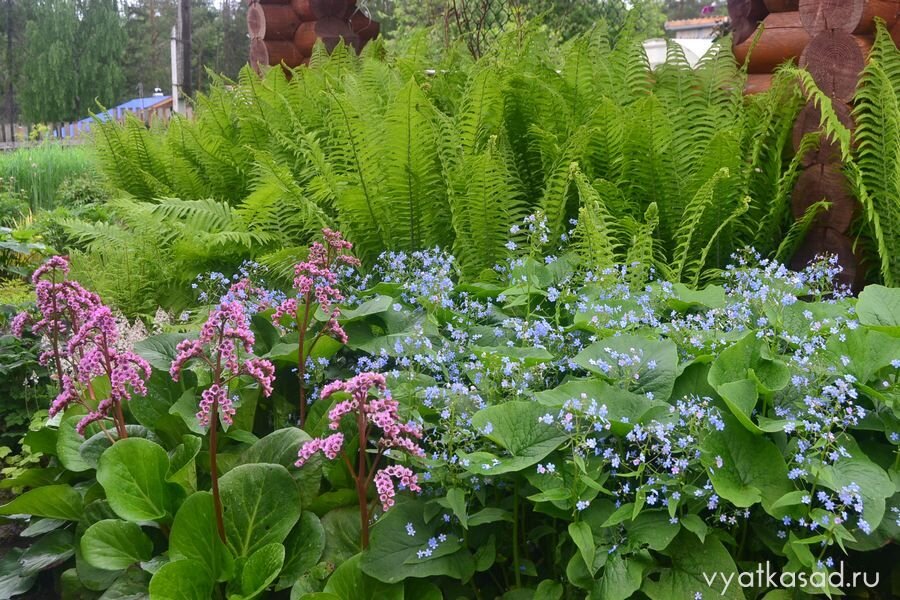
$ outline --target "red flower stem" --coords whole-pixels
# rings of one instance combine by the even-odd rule
[[[216,396],[211,407],[210,422],[210,469],[211,483],[217,530],[222,543],[227,543],[224,525],[223,512],[219,488],[217,465],[217,452],[218,406],[218,396]],[[215,385],[221,385],[222,363],[221,353],[218,353],[214,373],[214,381]],[[224,335],[224,323],[219,330],[219,344],[220,348]]]
[[[356,480],[357,493],[360,512],[361,536],[361,549],[366,550],[369,544],[369,515],[367,495],[368,481],[366,464],[367,433],[365,407],[365,400],[361,400],[359,406],[357,413],[357,424],[359,436],[358,461],[358,466]]]
[[[311,292],[306,294],[304,305],[304,315],[302,320],[299,324],[298,359],[299,407],[299,428],[305,425],[307,409],[307,404],[305,392],[305,380],[306,358],[304,352],[304,346],[305,338],[310,318],[310,311],[312,296]]]

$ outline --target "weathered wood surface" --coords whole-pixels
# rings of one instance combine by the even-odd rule
[[[829,30],[818,34],[810,41],[801,55],[799,65],[809,71],[819,88],[825,93],[833,98],[848,102],[852,99],[855,93],[861,73],[865,66],[866,55],[871,47],[871,40],[862,36],[855,36],[840,30]]]
[[[838,262],[843,268],[843,272],[838,276],[838,281],[843,284],[859,288],[864,274],[860,266],[860,261],[854,250],[854,244],[852,238],[847,235],[828,227],[814,227],[809,232],[790,263],[790,267],[795,270],[800,270],[818,257],[826,254],[837,256]]]
[[[291,40],[300,22],[298,15],[290,5],[274,5],[252,4],[248,9],[247,20],[250,37],[267,40]]]
[[[799,177],[792,197],[792,213],[796,219],[800,219],[813,204],[825,200],[831,204],[828,210],[817,217],[816,225],[820,227],[828,227],[840,233],[848,233],[857,210],[858,203],[851,193],[847,179],[842,170],[843,164],[834,162],[829,164],[815,164],[807,168]]]
[[[799,0],[764,0],[765,8],[771,13],[796,11],[799,9]]]
[[[812,33],[817,33],[833,30],[838,30],[848,33],[871,33],[874,29],[874,17],[881,17],[891,24],[896,23],[898,10],[898,0],[800,0],[799,7],[800,16],[805,27]]]
[[[271,66],[283,64],[291,68],[296,67],[304,63],[308,56],[303,54],[298,48],[293,41],[269,41],[258,39],[251,39],[250,52],[250,62],[253,67],[258,69],[262,66]]]
[[[303,21],[313,21],[331,17],[340,19],[344,17],[352,8],[355,3],[348,0],[292,0],[291,3],[295,11]]]
[[[744,92],[749,95],[760,93],[767,91],[771,88],[773,78],[773,74],[750,74],[748,77]]]
[[[798,58],[809,43],[811,38],[801,23],[799,12],[770,13],[762,23],[763,31],[754,47],[754,42],[757,38],[754,34],[740,44],[734,47],[734,54],[740,64],[744,64],[749,58],[748,71],[752,73],[771,73],[781,64],[789,59]]]
[[[728,10],[732,26],[733,34],[734,44],[740,44],[752,36],[759,24],[768,14],[764,0],[728,0]]]
[[[800,112],[795,123],[792,134],[793,148],[795,152],[799,151],[803,138],[807,134],[821,131],[821,110],[813,103],[809,103]],[[830,139],[823,138],[818,148],[808,152],[802,159],[802,164],[806,167],[815,164],[828,164],[840,162],[841,158],[839,145]],[[833,107],[838,118],[842,124],[852,131],[855,127],[850,108],[847,104],[840,102],[834,102]]]
[[[340,19],[331,17],[303,23],[298,28],[294,37],[294,44],[303,55],[310,56],[317,40],[321,40],[329,52],[333,51],[343,38],[345,44],[355,46],[357,50],[361,49],[360,37],[353,31],[348,23]]]

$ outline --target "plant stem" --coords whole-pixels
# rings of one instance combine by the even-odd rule
[[[306,358],[304,354],[304,344],[310,316],[311,294],[306,294],[304,313],[302,321],[298,321],[299,329],[298,352],[299,408],[299,427],[302,428],[306,422],[307,404],[305,390],[305,380]]]
[[[210,445],[209,449],[210,457],[210,471],[217,529],[219,536],[223,543],[226,543],[226,537],[224,528],[223,513],[221,499],[219,491],[217,467],[217,440],[218,418],[218,401],[214,400],[211,413],[210,434]]]
[[[361,402],[357,414],[357,424],[359,436],[358,461],[356,480],[356,484],[358,500],[360,511],[360,519],[361,531],[360,535],[361,543],[361,549],[364,550],[369,546],[369,514],[367,498],[367,487],[368,478],[366,475],[366,454],[367,440],[365,407],[365,403]]]

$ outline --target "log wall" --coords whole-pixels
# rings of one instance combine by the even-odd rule
[[[355,0],[248,0],[250,4],[247,17],[248,28],[251,40],[250,51],[250,63],[258,71],[267,66],[281,65],[292,68],[308,62],[317,41],[321,40],[330,52],[342,41],[360,51],[364,44],[378,36],[380,29],[379,23],[369,18],[358,7]]]
[[[900,0],[729,0],[728,6],[734,32],[734,50],[737,60],[747,65],[749,76],[746,93],[756,93],[768,90],[771,85],[771,73],[782,63],[792,60],[809,71],[818,86],[832,99],[836,113],[842,122],[853,130],[851,103],[872,44],[876,17],[885,19],[895,41],[900,45]],[[858,208],[842,170],[839,150],[831,140],[823,140],[819,148],[806,154],[802,161],[804,170],[798,179],[792,198],[792,212],[795,218],[801,218],[809,206],[824,199],[831,203],[830,209],[819,216],[792,261],[792,267],[800,269],[816,256],[823,253],[835,254],[844,268],[843,283],[860,285],[864,273],[851,236],[851,226]],[[798,150],[805,134],[820,131],[820,113],[812,104],[801,110],[794,127],[793,138],[794,149]],[[751,48],[759,25],[764,27],[755,47]]]

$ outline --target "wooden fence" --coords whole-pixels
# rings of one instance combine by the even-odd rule
[[[13,126],[6,124],[0,125],[0,150],[9,150],[33,145],[45,140],[56,140],[65,144],[79,144],[89,139],[92,129],[96,124],[93,117],[74,122],[44,124],[48,129],[43,132],[40,139],[32,139],[32,133],[36,126],[17,125]],[[157,123],[167,124],[171,120],[173,112],[170,106],[152,109],[136,110],[120,109],[111,109],[100,115],[107,122],[113,120],[122,124],[128,116],[132,115],[145,123],[148,127]],[[193,118],[193,110],[188,106],[181,114],[188,118]]]

